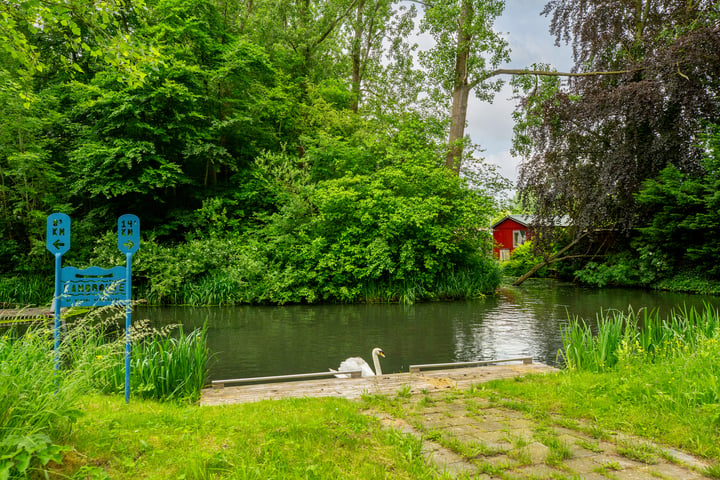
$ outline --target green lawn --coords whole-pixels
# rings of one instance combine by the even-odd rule
[[[84,397],[81,408],[84,414],[79,420],[72,438],[73,451],[67,455],[62,468],[69,475],[75,474],[77,478],[102,478],[106,474],[110,478],[182,479],[228,478],[239,479],[350,478],[375,479],[379,478],[408,479],[440,478],[434,470],[423,463],[420,440],[379,428],[376,421],[360,412],[361,404],[340,399],[296,399],[217,407],[207,407],[133,400],[127,406],[122,398],[96,395]]]

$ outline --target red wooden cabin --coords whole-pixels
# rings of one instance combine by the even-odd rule
[[[528,232],[529,226],[532,220],[532,216],[528,215],[509,215],[492,225],[494,242],[493,251],[496,257],[503,261],[509,259],[510,255],[515,248],[525,242],[528,238]]]

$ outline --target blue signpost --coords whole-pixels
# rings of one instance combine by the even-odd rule
[[[55,284],[53,304],[54,310],[54,338],[55,368],[59,369],[59,357],[61,314],[61,281],[60,272],[62,255],[68,251],[70,247],[70,234],[71,222],[68,215],[61,213],[54,213],[47,217],[47,224],[46,247],[55,257]]]
[[[132,256],[140,247],[140,223],[138,217],[130,214],[122,215],[118,220],[118,249],[126,255],[126,265],[113,267],[108,269],[94,266],[83,269],[72,267],[61,268],[62,255],[70,249],[70,219],[66,214],[54,213],[47,218],[47,249],[55,255],[55,283],[54,310],[55,328],[54,332],[56,369],[60,367],[59,358],[61,311],[63,307],[79,306],[90,307],[124,303],[126,312],[125,380],[125,399],[128,404],[130,395],[131,315],[131,270]]]
[[[130,329],[131,325],[131,275],[132,255],[139,249],[140,241],[140,229],[139,220],[137,216],[129,214],[124,214],[118,220],[118,247],[121,252],[125,253],[126,257],[126,332],[125,359],[125,402],[129,403],[130,387],[130,377],[131,345]]]

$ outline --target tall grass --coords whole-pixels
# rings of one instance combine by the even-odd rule
[[[568,325],[562,332],[563,348],[560,353],[567,368],[576,370],[599,371],[616,366],[619,361],[625,359],[639,359],[652,361],[656,358],[667,358],[693,352],[700,343],[720,337],[720,312],[707,304],[701,309],[682,307],[675,308],[663,318],[658,311],[642,309],[637,313],[631,309],[626,312],[600,312],[597,316],[595,329],[578,317],[571,318]]]
[[[162,400],[197,400],[208,376],[209,352],[207,348],[207,326],[186,334],[181,327],[175,332],[177,325],[170,325],[159,329],[151,328],[146,320],[134,321],[131,331],[131,393],[140,397]],[[95,310],[73,322],[64,342],[65,348],[64,358],[72,369],[83,372],[91,387],[105,393],[120,393],[125,391],[125,342],[124,325],[125,311],[123,306],[111,306]]]
[[[33,469],[42,470],[49,460],[60,461],[62,448],[58,444],[64,441],[79,413],[78,406],[83,395],[95,390],[106,392],[124,392],[124,333],[117,321],[125,316],[125,306],[110,306],[93,310],[86,314],[72,317],[63,332],[61,344],[56,356],[52,329],[31,327],[23,332],[8,330],[0,333],[0,478],[25,478]],[[131,336],[133,344],[131,380],[132,395],[163,400],[197,400],[207,377],[208,350],[206,346],[207,328],[171,336],[167,330],[159,331],[149,328],[146,322],[137,322]]]
[[[46,328],[32,328],[21,334],[14,330],[4,332],[0,338],[0,437],[16,434],[28,435],[38,433],[44,433],[56,437],[62,435],[69,427],[76,415],[75,402],[83,390],[83,379],[67,371],[55,370],[52,332]]]
[[[562,331],[563,348],[562,353],[566,367],[570,369],[598,371],[617,363],[617,352],[623,337],[625,319],[623,314],[614,313],[610,316],[601,312],[597,317],[597,334],[594,336],[591,326],[577,316],[571,319],[566,329]]]
[[[25,478],[46,465],[49,460],[60,461],[63,448],[55,444],[57,438],[65,438],[78,414],[77,404],[85,384],[83,379],[67,371],[54,369],[53,333],[45,328],[32,328],[21,334],[15,330],[4,331],[0,336],[0,478]]]
[[[149,329],[146,324],[140,324],[133,333],[133,344],[131,356],[131,393],[139,397],[163,400],[181,400],[194,401],[198,400],[207,378],[209,353],[207,347],[207,325],[186,335],[180,327],[178,334],[170,333],[168,329],[161,331]],[[96,368],[92,376],[92,383],[95,388],[106,393],[119,393],[124,391],[125,385],[124,346],[120,338],[114,347],[105,347],[97,350],[96,360],[102,363],[101,368]]]
[[[54,282],[51,277],[37,276],[25,276],[21,277],[15,276],[0,276],[0,307],[9,307],[13,308],[17,307],[43,305],[49,304],[54,294]]]
[[[390,303],[413,304],[419,301],[436,300],[462,300],[482,298],[486,295],[493,292],[500,282],[499,269],[494,270],[488,273],[483,270],[476,272],[469,269],[465,269],[447,273],[437,278],[430,284],[426,284],[415,278],[408,279],[403,282],[390,285],[376,281],[367,282],[360,287],[358,299],[366,303]]]
[[[197,401],[208,376],[207,323],[201,329],[195,330],[186,335],[181,327],[177,336],[153,337],[144,340],[137,345],[135,359],[132,363],[135,380],[138,385],[138,392],[143,396],[161,399],[183,399],[193,401]]]

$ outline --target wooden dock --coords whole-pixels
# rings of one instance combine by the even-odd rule
[[[52,322],[54,315],[47,306],[44,308],[33,308],[11,309],[0,309],[0,327],[5,326],[10,326],[32,324],[40,322]]]
[[[452,368],[437,370],[389,374],[374,377],[314,379],[277,383],[268,383],[204,389],[200,402],[203,406],[244,403],[270,399],[274,399],[330,396],[355,399],[367,394],[395,395],[398,391],[406,391],[411,394],[427,393],[456,388],[467,389],[472,385],[493,380],[556,371],[553,367],[537,363],[515,363],[472,367]]]

